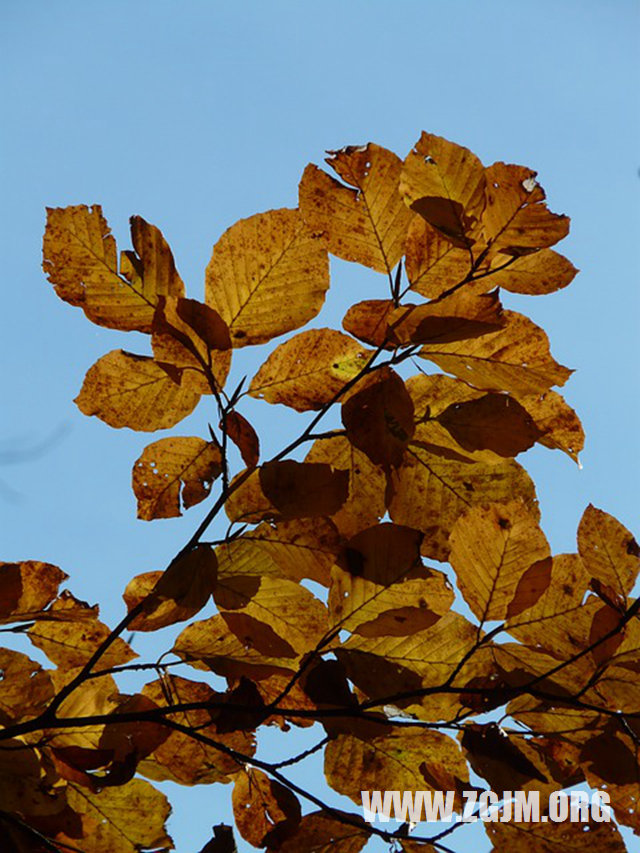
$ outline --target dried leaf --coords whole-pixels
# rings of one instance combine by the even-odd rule
[[[412,219],[407,236],[405,266],[407,277],[413,290],[429,298],[437,298],[450,289],[463,282],[471,273],[471,260],[468,249],[456,246],[439,231],[430,225],[422,216],[416,215]]]
[[[78,205],[65,208],[48,208],[43,247],[43,268],[61,298],[73,305],[80,305],[88,318],[97,324],[117,329],[150,332],[155,306],[160,296],[184,296],[184,286],[176,270],[171,252],[160,231],[140,217],[131,217],[131,235],[136,252],[122,252],[120,273],[118,272],[116,244],[99,205],[92,206]]]
[[[307,230],[297,210],[280,209],[258,214],[238,222],[226,231],[216,244],[206,272],[205,287],[205,301],[220,314],[229,327],[234,348],[261,343],[304,325],[321,310],[329,284],[328,258],[324,240]]]
[[[249,468],[255,467],[258,463],[260,454],[260,448],[258,435],[248,420],[242,415],[235,411],[231,411],[226,414],[224,424],[226,428],[228,438],[237,446],[241,454],[244,464]],[[223,427],[222,420],[219,425],[222,430]]]
[[[308,814],[303,817],[295,834],[290,838],[267,849],[280,851],[280,853],[326,853],[359,853],[368,841],[370,836],[367,826],[359,815],[344,813],[334,809],[332,814],[337,816],[329,816],[324,811],[319,811]],[[339,815],[344,815],[345,820],[337,819]]]
[[[292,792],[277,781],[269,778],[265,773],[255,769],[241,771],[235,777],[232,799],[233,809],[237,827],[241,835],[255,847],[278,845],[295,833],[301,819],[300,803]]]
[[[180,378],[180,385],[201,394],[210,394],[223,388],[230,368],[231,360],[231,340],[228,327],[217,312],[207,305],[192,299],[160,297],[154,314],[152,330],[152,346],[156,361],[171,365]]]
[[[397,468],[402,462],[404,451],[414,431],[413,404],[401,378],[390,369],[385,368],[375,373],[362,390],[357,390],[342,404],[342,419],[349,441],[357,448],[365,453],[373,463],[379,465],[384,469]]]
[[[511,292],[532,295],[540,295],[554,292],[569,285],[578,271],[568,259],[553,250],[547,248],[520,256],[498,254],[493,257],[489,268],[490,274],[483,280],[490,289],[498,287]]]
[[[436,363],[441,369],[453,374],[474,387],[498,392],[507,391],[517,396],[545,392],[553,385],[564,385],[572,371],[554,361],[550,353],[548,339],[545,333],[529,319],[515,312],[504,311],[505,328],[478,338],[445,344],[427,344],[421,348],[419,355]]]
[[[329,252],[343,259],[359,263],[381,272],[390,273],[399,261],[404,251],[404,242],[410,216],[398,192],[401,162],[395,154],[377,145],[370,143],[361,147],[348,147],[338,151],[327,152],[331,155],[326,161],[345,182],[346,186],[311,164],[306,167],[299,186],[299,206],[304,219],[313,231],[325,233],[328,239]]]
[[[408,205],[456,246],[465,247],[474,242],[473,234],[485,204],[485,171],[479,159],[468,149],[437,136],[423,132],[421,137],[405,160],[402,172],[400,190]]]
[[[316,410],[334,400],[346,383],[354,379],[366,366],[369,353],[349,336],[330,329],[314,329],[297,335],[278,347],[262,366],[252,381],[249,390],[251,396],[265,400],[270,403],[281,403],[300,411]]]
[[[18,563],[0,563],[0,624],[18,621],[26,621],[43,611],[57,595],[60,583],[67,579],[68,575],[54,565],[37,561],[25,561]]]
[[[569,217],[551,213],[544,202],[545,192],[535,180],[537,173],[525,167],[497,162],[486,169],[486,206],[483,216],[484,237],[494,252],[499,250],[504,254],[519,256],[536,249],[547,248],[565,237],[569,230]]]
[[[591,577],[612,588],[624,603],[635,584],[640,568],[640,547],[630,532],[611,515],[589,505],[582,517],[578,531],[578,549],[586,569]]]
[[[208,497],[213,481],[220,475],[222,468],[220,448],[215,444],[196,437],[170,437],[154,442],[146,447],[134,464],[132,475],[132,487],[138,503],[138,518],[145,520],[182,516],[182,508],[187,509]]]
[[[86,374],[81,391],[75,401],[81,411],[86,415],[95,415],[109,425],[116,428],[126,427],[141,431],[153,431],[174,426],[194,409],[200,398],[199,394],[176,384],[165,370],[151,358],[136,355],[120,350],[114,350],[97,361]]]
[[[531,447],[541,435],[534,421],[525,408],[514,398],[501,394],[491,393],[474,400],[452,404],[436,418],[445,427],[462,448],[471,451],[488,449],[503,457],[513,457]]]

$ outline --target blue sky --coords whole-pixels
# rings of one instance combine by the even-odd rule
[[[0,213],[3,283],[0,458],[1,557],[55,562],[71,575],[70,587],[80,597],[100,603],[107,621],[121,615],[121,591],[132,574],[163,567],[205,513],[196,507],[184,519],[150,524],[136,521],[129,469],[149,438],[83,417],[72,403],[87,368],[102,354],[119,346],[146,353],[146,339],[98,328],[56,297],[40,270],[44,207],[100,202],[122,249],[128,247],[128,216],[138,214],[160,227],[169,241],[190,296],[202,299],[204,269],[216,238],[237,219],[270,208],[296,205],[298,179],[309,160],[321,164],[324,150],[373,140],[404,156],[424,129],[468,146],[487,163],[500,159],[536,168],[553,210],[572,216],[572,231],[560,248],[582,272],[568,289],[544,298],[505,298],[506,305],[524,311],[548,331],[556,359],[577,370],[564,390],[588,432],[582,471],[558,452],[535,450],[524,459],[537,484],[545,529],[556,552],[574,550],[576,524],[589,501],[637,528],[639,458],[638,428],[639,206],[639,3],[586,0],[399,2],[223,2],[147,0],[92,2],[5,0],[0,9],[4,128],[0,144],[3,204]],[[179,790],[171,828],[179,851],[200,849],[212,824],[228,818],[228,787]],[[332,293],[315,325],[338,324],[347,305],[368,295],[375,273],[334,261]],[[277,450],[287,426],[279,407],[251,401],[245,410],[263,433],[266,452]],[[179,428],[181,434],[199,434],[207,420],[200,410]],[[17,463],[17,455],[54,435],[47,453]],[[236,373],[257,367],[245,353]]]

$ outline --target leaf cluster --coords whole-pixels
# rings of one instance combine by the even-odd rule
[[[405,851],[451,850],[456,828],[407,840],[404,830],[365,824],[356,811],[339,811],[289,778],[287,768],[323,750],[326,782],[359,807],[361,790],[456,790],[456,809],[474,771],[492,790],[537,790],[545,810],[551,792],[583,782],[608,791],[617,822],[639,833],[640,604],[632,597],[640,551],[631,534],[610,515],[589,505],[579,524],[576,553],[553,555],[541,527],[534,483],[515,458],[537,443],[577,458],[585,440],[579,418],[557,390],[572,373],[552,357],[545,332],[524,315],[502,307],[503,293],[543,295],[569,285],[577,270],[552,247],[568,233],[569,219],[550,211],[533,170],[501,162],[485,167],[470,150],[425,132],[404,160],[376,144],[328,152],[329,172],[309,164],[300,180],[298,208],[263,212],[233,224],[216,242],[206,271],[204,301],[189,298],[161,230],[135,215],[131,220],[132,249],[119,252],[99,205],[47,210],[43,266],[58,295],[100,326],[149,335],[150,355],[114,349],[90,367],[75,403],[112,427],[151,432],[175,427],[203,400],[212,412],[208,435],[169,435],[151,442],[133,464],[132,485],[140,520],[171,518],[206,500],[206,516],[163,573],[150,570],[131,579],[123,593],[127,612],[113,630],[100,622],[98,610],[59,587],[68,577],[54,565],[31,561],[0,565],[0,620],[8,632],[23,635],[49,659],[49,669],[11,648],[0,649],[0,824],[6,851],[116,853],[173,848],[165,827],[170,805],[152,781],[230,785],[237,832],[254,846],[276,851],[357,853],[374,834]],[[250,381],[227,385],[234,351],[295,332],[319,314],[330,284],[329,254],[384,275],[389,294],[350,306],[339,329],[301,330],[273,348]],[[580,849],[586,836],[580,824],[501,824],[486,825],[495,853]],[[262,459],[258,433],[241,409],[247,397],[285,406],[301,424],[298,436],[271,459]],[[255,757],[262,728],[317,725],[324,733],[310,749],[277,763]],[[156,632],[184,623],[155,662],[136,662],[124,631]],[[626,850],[615,823],[586,827],[599,851]],[[234,850],[230,829],[219,825],[202,853]],[[230,522],[224,539],[213,541],[206,534],[223,511]],[[120,675],[134,671],[142,678],[138,692],[122,693]]]

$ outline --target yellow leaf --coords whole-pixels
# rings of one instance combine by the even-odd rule
[[[287,838],[294,834],[301,818],[301,808],[297,799],[291,791],[275,780],[270,779],[265,773],[255,769],[247,769],[239,772],[235,778],[232,799],[233,809],[236,825],[241,835],[255,847],[279,845]]]
[[[76,205],[65,208],[47,209],[47,221],[43,245],[43,267],[59,296],[70,304],[81,306],[88,318],[97,324],[117,329],[150,332],[156,303],[160,295],[184,296],[184,286],[176,270],[171,252],[159,229],[147,223],[140,217],[131,217],[131,231],[135,252],[122,252],[120,273],[118,272],[116,244],[99,206]]]
[[[578,271],[568,259],[553,250],[547,248],[517,257],[497,253],[491,260],[490,274],[477,282],[484,281],[488,289],[499,287],[510,292],[534,295],[552,293],[567,286],[573,279]],[[507,264],[503,270],[499,268]]]
[[[589,505],[583,514],[578,531],[578,549],[586,569],[591,577],[610,587],[623,603],[634,586],[640,569],[640,547],[630,532],[611,515]]]
[[[532,565],[551,556],[549,546],[537,523],[537,517],[532,515],[522,501],[513,501],[507,504],[493,504],[474,507],[456,521],[450,536],[450,553],[449,560],[456,573],[458,586],[467,603],[480,622],[504,619],[523,575]]]
[[[408,205],[455,245],[465,247],[474,242],[474,231],[484,208],[485,171],[480,160],[468,149],[437,136],[423,132],[421,137],[405,160],[401,175],[400,191]]]
[[[178,369],[181,385],[202,394],[210,394],[224,386],[231,364],[231,341],[228,327],[219,314],[207,305],[192,299],[160,297],[153,319],[152,347],[156,361],[172,365]]]
[[[411,289],[429,298],[437,298],[451,288],[464,281],[471,272],[471,260],[468,249],[456,246],[421,216],[417,215],[412,218],[407,237],[405,265],[407,277],[411,285]]]
[[[499,391],[508,391],[516,395],[538,394],[546,391],[553,385],[564,385],[572,371],[557,363],[550,354],[548,339],[544,331],[523,315],[510,311],[503,311],[506,327],[478,338],[445,344],[427,344],[421,348],[419,356],[434,362],[442,369],[481,389]]]
[[[2,674],[0,681],[0,724],[6,726],[26,718],[35,716],[43,710],[46,704],[53,698],[54,690],[49,674],[43,670],[41,666],[22,653],[5,648],[0,648],[0,670]]]
[[[403,464],[398,470],[393,480],[394,492],[389,508],[391,518],[398,523],[424,531],[423,554],[438,560],[446,560],[449,552],[449,534],[459,516],[472,506],[489,502],[505,502],[519,496],[537,514],[534,485],[525,470],[512,459],[495,464],[476,463],[451,459],[432,453],[426,448],[414,444],[409,446]]]
[[[37,561],[25,561],[18,563],[0,563],[0,624],[18,621],[26,621],[42,611],[56,596],[61,582],[67,579],[68,575],[54,565]]]
[[[84,848],[92,853],[138,853],[142,849],[154,849],[158,848],[173,849],[171,838],[165,833],[165,822],[171,812],[167,797],[144,780],[133,779],[125,785],[117,787],[108,787],[97,793],[73,783],[68,784],[68,802],[72,809],[82,817],[82,843]],[[57,836],[57,842],[77,846],[77,839],[63,833]]]
[[[132,487],[138,503],[138,518],[145,520],[182,516],[181,506],[186,509],[202,501],[209,495],[212,483],[221,473],[221,452],[217,445],[196,437],[171,437],[162,439],[147,446],[134,465],[132,475]]]
[[[559,449],[571,457],[577,463],[578,457],[584,446],[585,437],[582,425],[576,413],[557,392],[550,390],[539,394],[517,395],[519,401],[531,416],[541,434],[537,440],[541,444],[551,449]]]
[[[526,254],[536,249],[547,248],[565,237],[569,230],[569,217],[551,213],[544,202],[545,193],[535,179],[537,173],[525,167],[497,162],[486,169],[486,206],[482,219],[485,240],[490,243],[492,251],[500,251],[504,254],[517,255]]]
[[[313,650],[328,631],[327,608],[306,589],[296,582],[276,577],[252,578],[242,575],[229,577],[219,581],[214,594],[216,603],[222,610],[221,614],[230,629],[245,645],[249,645],[265,656],[291,658]]]
[[[51,607],[52,613],[57,617],[56,621],[49,619],[37,619],[27,631],[27,635],[33,644],[44,652],[50,660],[59,666],[66,669],[83,666],[102,643],[110,634],[110,629],[97,619],[97,609],[92,608],[68,594],[64,597],[55,600]],[[116,638],[100,659],[102,669],[128,662],[136,656],[128,644],[120,638]]]
[[[153,752],[139,764],[140,773],[156,781],[170,781],[185,785],[204,784],[229,781],[229,776],[241,768],[236,760],[215,747],[191,738],[185,733],[174,730]],[[194,729],[217,742],[248,756],[254,755],[255,747],[254,738],[251,733],[243,731],[220,731],[213,720],[221,713],[228,694],[217,693],[206,684],[172,675],[145,685],[142,694],[161,707],[178,704],[201,703],[216,703],[218,707],[192,709],[173,713],[167,718]]]
[[[395,154],[377,145],[371,143],[361,147],[348,147],[338,151],[327,152],[331,155],[326,161],[346,184],[341,183],[311,164],[306,167],[299,185],[299,202],[302,215],[312,230],[325,233],[328,239],[329,251],[342,259],[359,263],[381,272],[391,273],[403,254],[406,232],[411,218],[398,192],[401,162]]]
[[[141,431],[153,431],[174,426],[194,409],[200,398],[199,394],[176,384],[165,370],[151,358],[131,354],[121,350],[115,350],[100,358],[87,372],[81,391],[75,401],[81,411],[87,415],[95,415],[111,426],[117,428],[126,427]]]
[[[226,231],[216,244],[206,272],[205,287],[205,301],[221,315],[229,327],[234,348],[261,343],[304,325],[320,311],[329,285],[328,257],[324,241],[306,228],[297,210],[281,209],[258,214],[238,222]]]
[[[335,399],[344,385],[358,375],[365,367],[371,353],[350,337],[332,329],[314,329],[297,335],[277,348],[260,368],[251,383],[249,390],[251,396],[265,400],[270,403],[281,403],[300,411],[316,410]]]
[[[627,853],[627,848],[614,823],[597,823],[592,820],[584,823],[567,821],[560,822],[534,823],[524,824],[517,822],[485,822],[483,826],[493,845],[491,853],[500,853],[505,850],[511,853],[556,853],[561,850],[565,853],[583,853],[587,849],[599,853]]]
[[[243,675],[252,679],[263,679],[275,674],[284,673],[290,677],[293,670],[297,669],[297,659],[273,657],[245,644],[231,632],[221,615],[217,614],[209,619],[194,622],[186,627],[177,638],[172,651],[196,669],[209,670],[235,681]]]
[[[354,447],[343,435],[315,441],[306,458],[307,463],[328,463],[334,468],[346,471],[348,476],[348,497],[339,509],[331,515],[331,519],[341,533],[347,536],[351,536],[377,522],[385,513],[385,477],[381,469],[372,463],[366,454]]]
[[[347,796],[361,806],[361,790],[398,790],[402,791],[435,790],[457,790],[462,782],[466,783],[469,779],[467,765],[456,742],[442,733],[418,727],[405,727],[394,733],[373,738],[368,742],[351,735],[340,735],[328,744],[325,751],[325,774],[329,785],[338,792]]]

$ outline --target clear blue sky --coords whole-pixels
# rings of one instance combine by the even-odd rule
[[[73,404],[86,369],[105,352],[118,346],[145,353],[143,335],[124,336],[95,326],[56,297],[40,269],[44,206],[100,202],[122,248],[127,248],[128,216],[138,213],[161,228],[171,244],[190,296],[202,298],[203,272],[216,238],[237,219],[272,207],[295,206],[299,176],[308,161],[321,162],[324,150],[372,140],[405,155],[423,128],[468,146],[486,162],[505,160],[536,168],[553,210],[572,216],[572,234],[559,248],[583,271],[569,288],[546,298],[504,299],[507,305],[524,311],[548,331],[556,359],[576,369],[565,395],[581,416],[588,436],[581,471],[561,453],[537,450],[524,459],[537,484],[546,531],[556,552],[574,550],[577,521],[590,500],[637,531],[639,459],[639,140],[640,5],[627,0],[417,1],[239,2],[140,0],[93,2],[6,0],[0,6],[3,104],[1,241],[3,282],[0,459],[1,555],[4,560],[41,559],[56,563],[69,573],[74,594],[100,605],[107,621],[121,615],[119,595],[131,575],[164,566],[205,512],[197,507],[180,521],[136,522],[129,468],[149,438],[82,417]],[[172,792],[175,811],[170,827],[179,851],[197,851],[205,843],[210,825],[229,818],[228,789],[218,786]],[[373,273],[336,261],[331,298],[316,325],[336,324],[348,303],[364,296]],[[246,409],[266,436],[266,451],[277,449],[283,422],[279,410],[254,402]],[[30,448],[64,427],[66,432],[45,454],[19,464],[10,455]],[[199,434],[207,420],[201,411],[179,427],[180,434]]]

